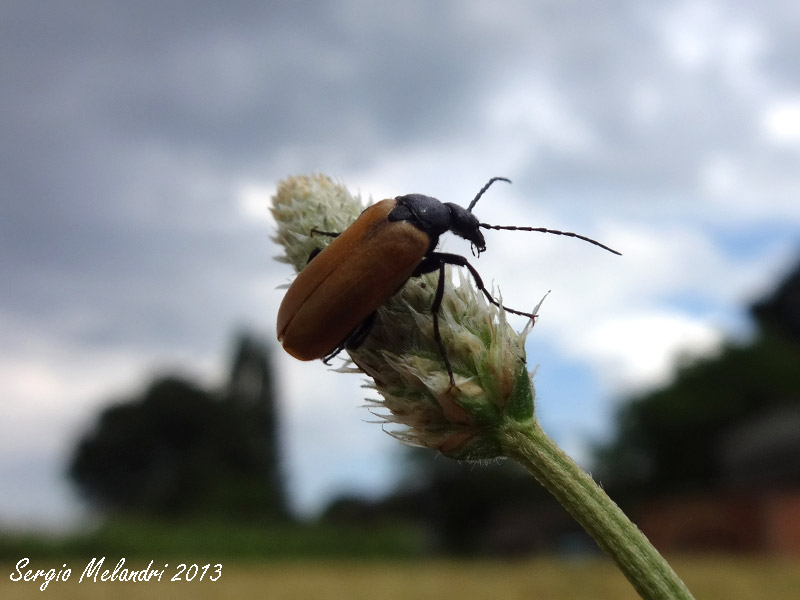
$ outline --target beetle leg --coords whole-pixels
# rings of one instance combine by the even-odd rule
[[[309,255],[308,259],[307,260],[307,264],[311,262],[322,250],[321,248],[314,248]]]
[[[353,350],[358,348],[365,340],[368,336],[374,324],[376,318],[377,312],[374,312],[368,317],[349,334],[343,344],[344,348],[348,350]]]
[[[345,340],[341,343],[331,352],[322,358],[323,364],[330,365],[331,360],[344,350],[355,350],[361,345],[369,334],[374,324],[378,312],[374,312],[368,317],[349,334]]]
[[[434,335],[434,339],[439,349],[444,361],[448,374],[451,387],[455,387],[454,374],[441,337],[439,322],[439,311],[443,300],[445,281],[445,267],[446,261],[442,260],[440,253],[430,253],[419,264],[412,275],[415,277],[438,270],[439,274],[434,300],[431,307],[431,311],[433,319]]]
[[[331,237],[337,237],[341,234],[337,232],[329,232],[320,230],[316,228],[312,228],[310,232],[312,236],[315,234],[323,235]]]
[[[425,257],[419,264],[411,276],[413,277],[417,277],[424,274],[431,273],[436,270],[440,270],[442,266],[442,262],[438,256],[432,256],[440,253],[433,253]]]
[[[445,262],[440,260],[430,259],[431,265],[438,263],[439,276],[436,290],[431,310],[433,318],[434,338],[442,356],[448,373],[451,388],[455,387],[454,374],[442,340],[439,324],[439,312],[443,298],[445,281]]]
[[[431,311],[433,319],[434,339],[439,349],[444,361],[448,374],[451,387],[455,386],[454,374],[442,340],[439,323],[439,311],[443,300],[445,281],[445,265],[447,261],[442,260],[440,253],[430,253],[422,260],[411,276],[415,277],[438,270],[439,274],[435,296],[431,307]]]
[[[345,349],[345,343],[343,342],[337,346],[334,350],[325,356],[321,360],[325,365],[330,366],[330,361],[334,358],[341,352]]]
[[[341,234],[334,232],[328,232],[312,228],[310,235],[313,236],[316,232],[316,234],[325,235],[331,237],[337,237]],[[322,248],[315,248],[310,254],[308,259],[307,264],[311,262],[322,250]]]
[[[534,320],[537,315],[516,310],[505,306],[496,300],[486,288],[478,271],[469,263],[465,257],[455,254],[435,252],[437,253],[430,253],[426,259],[427,260],[431,259],[440,261],[442,265],[449,264],[466,267],[470,272],[479,290],[483,293],[487,300],[496,306],[503,309],[508,312],[527,317]]]

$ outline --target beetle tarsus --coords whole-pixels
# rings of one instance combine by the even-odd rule
[[[330,361],[344,350],[355,350],[363,343],[369,334],[374,324],[378,312],[373,312],[369,317],[360,324],[348,335],[346,339],[342,342],[331,352],[321,359],[324,364],[331,366]]]
[[[338,346],[331,352],[325,356],[321,359],[324,364],[328,366],[332,366],[330,361],[334,358],[345,349],[345,344],[343,343]]]

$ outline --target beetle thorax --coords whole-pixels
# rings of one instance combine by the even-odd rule
[[[387,218],[391,221],[408,221],[426,233],[431,238],[431,250],[435,247],[440,235],[449,231],[471,242],[478,253],[485,251],[485,241],[480,229],[480,224],[477,218],[469,211],[455,203],[443,203],[435,198],[419,194],[410,194],[394,198],[397,205]]]

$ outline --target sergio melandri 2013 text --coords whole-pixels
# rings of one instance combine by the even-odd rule
[[[92,558],[82,570],[78,583],[89,581],[94,583],[107,582],[145,582],[154,581],[161,582],[165,574],[170,578],[163,580],[168,582],[193,581],[216,581],[222,576],[222,564],[207,564],[203,565],[179,563],[170,577],[167,571],[169,564],[165,563],[162,569],[153,568],[153,560],[144,568],[132,569],[125,566],[126,559],[121,557],[114,567],[103,569],[106,557],[98,558]],[[61,568],[39,569],[28,568],[31,559],[26,557],[19,560],[10,576],[10,580],[16,582],[40,582],[40,590],[45,591],[51,582],[67,582],[72,575],[72,569],[64,562]]]

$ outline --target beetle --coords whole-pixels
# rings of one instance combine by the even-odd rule
[[[464,256],[436,251],[440,236],[448,231],[471,242],[473,254],[479,255],[487,249],[481,228],[543,232],[582,239],[615,254],[620,253],[590,238],[574,233],[537,227],[499,226],[480,222],[471,211],[487,189],[497,181],[511,182],[505,177],[493,177],[480,190],[466,209],[456,203],[443,203],[432,197],[420,194],[409,194],[381,201],[365,209],[356,221],[341,233],[315,230],[311,232],[334,237],[333,241],[323,250],[312,253],[308,263],[289,287],[278,311],[277,336],[284,349],[295,358],[306,361],[321,358],[326,362],[344,349],[355,349],[366,338],[372,325],[376,311],[412,277],[439,270],[438,282],[431,308],[434,336],[447,369],[451,386],[455,385],[453,372],[441,338],[438,314],[443,298],[445,281],[444,272],[446,264],[467,267],[478,288],[491,303],[512,313],[531,318],[535,315],[502,306],[487,290],[478,272]]]

